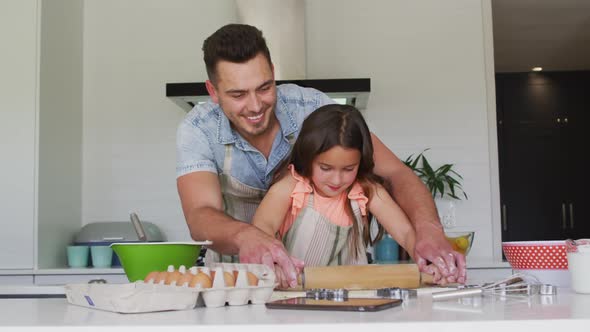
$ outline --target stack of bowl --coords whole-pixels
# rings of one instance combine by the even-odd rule
[[[569,287],[571,283],[566,250],[565,240],[560,240],[556,241],[528,241],[502,242],[502,248],[505,256],[515,273],[525,273],[534,277],[541,283],[555,285],[561,287]]]
[[[138,280],[143,280],[149,272],[156,271],[165,271],[171,264],[176,270],[182,265],[190,267],[195,265],[202,245],[209,245],[213,243],[207,240],[203,242],[147,242],[125,243],[115,243],[111,244],[112,249],[117,255],[129,281],[134,282]]]

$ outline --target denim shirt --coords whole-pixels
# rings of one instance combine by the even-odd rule
[[[289,155],[291,148],[289,141],[290,135],[295,138],[299,135],[302,123],[309,114],[321,106],[328,104],[335,104],[333,100],[320,91],[310,88],[305,88],[292,84],[284,84],[277,87],[277,103],[274,111],[281,128],[274,140],[268,160],[256,149],[251,145],[237,132],[231,128],[230,123],[219,105],[212,102],[197,105],[192,109],[178,126],[176,147],[177,151],[177,162],[176,171],[177,177],[193,172],[204,171],[221,174],[224,167],[225,145],[232,144],[232,155],[231,176],[246,185],[259,189],[268,190],[275,168]]]

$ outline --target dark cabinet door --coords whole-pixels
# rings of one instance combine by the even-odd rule
[[[587,146],[590,141],[590,71],[534,74],[524,73],[497,75],[498,139],[503,230],[503,241],[542,240],[573,238],[590,238],[589,194],[590,178],[587,174],[590,163],[590,154]]]
[[[563,128],[558,120],[561,116],[560,112],[563,96],[550,80],[539,77],[520,74],[507,74],[497,76],[497,89],[499,116],[500,175],[503,224],[503,241],[550,240],[564,238],[567,227],[564,211],[565,197],[564,199],[563,159],[567,154],[563,149]]]
[[[588,147],[590,140],[590,99],[589,95],[590,85],[590,72],[580,72],[573,76],[566,85],[568,92],[568,99],[566,103],[565,119],[567,119],[564,126],[567,145],[568,159],[564,160],[564,168],[569,177],[567,182],[568,192],[567,202],[568,224],[568,237],[576,239],[583,238],[590,238],[590,195],[588,191],[590,187],[590,153]]]

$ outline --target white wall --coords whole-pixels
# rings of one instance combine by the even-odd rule
[[[82,185],[81,181],[82,171],[82,76],[83,1],[75,0],[46,0],[42,2],[41,19],[41,45],[39,79],[39,110],[38,133],[39,137],[38,160],[39,167],[38,176],[38,252],[37,267],[43,268],[66,267],[66,247],[73,239],[73,235],[81,228]]]
[[[368,77],[372,78],[372,90],[366,115],[374,132],[402,158],[430,147],[429,157],[435,164],[453,162],[465,179],[464,186],[471,199],[457,204],[457,225],[477,231],[472,257],[492,257],[491,184],[489,136],[488,129],[488,96],[486,90],[484,23],[482,4],[488,4],[488,0],[356,1],[306,1],[307,78]],[[201,81],[206,79],[201,49],[203,39],[225,23],[238,21],[234,1],[147,1],[85,0],[84,16],[83,223],[104,220],[127,220],[129,210],[136,210],[142,218],[157,223],[173,241],[189,238],[176,191],[174,168],[175,129],[185,112],[165,97],[164,87],[166,82]]]
[[[224,24],[238,21],[234,1],[230,0],[204,1],[182,0],[165,1],[157,0],[86,0],[84,8],[84,84],[83,151],[83,203],[82,218],[84,224],[96,221],[128,221],[130,211],[136,211],[141,219],[153,222],[160,226],[170,240],[190,240],[189,234],[180,205],[176,187],[175,164],[175,141],[176,129],[185,112],[165,96],[165,83],[172,82],[205,81],[206,77],[201,48],[204,39]]]
[[[38,29],[37,20],[39,5],[38,0],[2,0],[0,4],[0,73],[0,240],[2,246],[0,253],[0,268],[31,269],[34,263],[35,173],[35,137],[37,102],[37,73]]]
[[[305,0],[240,0],[236,2],[239,22],[255,26],[262,30],[269,49],[274,67],[275,80],[292,79],[305,79],[306,73],[305,23]]]
[[[458,229],[476,230],[474,245],[469,257],[492,257],[492,235],[490,171],[490,155],[488,145],[488,112],[486,86],[482,5],[481,1],[465,0],[441,1],[435,0],[405,1],[374,0],[361,2],[354,0],[324,0],[320,1],[307,1],[306,15],[307,23],[307,78],[334,78],[371,77],[371,89],[368,107],[364,113],[373,131],[402,159],[428,148],[427,156],[433,164],[455,163],[458,171],[464,178],[463,186],[469,196],[469,200],[456,203],[456,221]]]

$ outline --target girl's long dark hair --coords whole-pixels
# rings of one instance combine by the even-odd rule
[[[387,188],[388,184],[385,180],[374,173],[373,146],[369,129],[362,115],[355,107],[348,105],[330,104],[319,108],[308,116],[303,123],[301,131],[292,149],[290,157],[282,163],[279,169],[275,174],[275,182],[286,174],[288,165],[293,164],[296,171],[301,175],[310,179],[312,175],[312,163],[318,155],[336,146],[360,151],[361,157],[358,169],[357,179],[370,201],[374,194],[371,189],[370,184],[381,184]],[[365,245],[372,245],[383,236],[383,227],[378,223],[378,233],[375,239],[371,239],[370,232],[370,215],[363,218],[365,225],[362,238]],[[357,257],[359,251],[358,236],[358,225],[349,203],[347,206],[347,212],[353,219],[352,242],[353,257]]]

